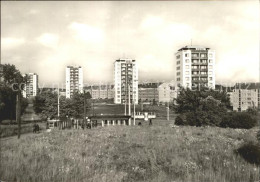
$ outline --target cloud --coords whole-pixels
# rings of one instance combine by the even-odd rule
[[[149,29],[154,28],[158,27],[157,28],[161,26],[162,24],[163,26],[164,20],[162,18],[155,16],[149,16],[145,18],[141,23],[141,28],[144,29]]]
[[[90,43],[94,44],[98,43],[102,43],[102,42],[104,39],[104,35],[103,31],[99,28],[85,24],[74,22],[67,27],[72,30],[73,30],[74,34],[74,38],[78,40],[80,40],[86,43]]]
[[[45,33],[43,34],[35,40],[38,40],[36,41],[43,45],[50,48],[57,48],[57,47],[59,43],[59,36],[55,35],[56,34]]]
[[[6,38],[2,38],[1,41],[1,47],[4,48],[13,48],[21,45],[25,43],[25,42],[24,38],[16,38],[8,37]]]

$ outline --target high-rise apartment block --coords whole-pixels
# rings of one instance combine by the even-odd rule
[[[176,83],[186,88],[189,88],[193,90],[198,89],[201,87],[206,87],[214,89],[215,87],[215,51],[214,51],[209,48],[197,46],[186,46],[180,49],[179,49],[177,53],[175,54],[176,58]]]
[[[24,89],[22,93],[24,98],[26,98],[33,97],[37,95],[38,87],[38,75],[35,73],[31,73],[27,74],[27,82]],[[26,76],[25,74],[24,76]]]
[[[73,94],[74,93],[76,92],[83,93],[83,71],[80,65],[79,67],[68,66],[66,68],[66,98],[71,98]]]
[[[130,102],[133,103],[137,104],[138,102],[138,68],[135,60],[129,59],[119,59],[114,62],[114,84],[115,82],[114,88],[115,92],[114,103],[118,104],[122,104],[126,102],[128,102],[129,96],[130,98]]]

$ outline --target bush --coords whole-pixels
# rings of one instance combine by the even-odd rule
[[[175,125],[187,125],[186,121],[185,120],[184,115],[180,115],[176,117],[175,120]]]
[[[225,127],[234,128],[238,128],[249,129],[257,125],[257,121],[256,117],[254,117],[249,114],[245,112],[229,112],[224,118],[223,116],[222,122],[218,125],[221,127],[227,128]]]
[[[243,157],[246,161],[252,164],[255,164],[260,166],[260,147],[258,145],[251,143],[247,143],[249,144],[245,144],[238,149],[237,148],[236,153]]]

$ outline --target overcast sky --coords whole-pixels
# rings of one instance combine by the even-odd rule
[[[139,81],[152,80],[168,81],[175,80],[175,54],[179,48],[190,44],[197,45],[208,47],[216,51],[216,82],[226,82],[259,81],[259,1],[183,1],[136,1],[130,2],[110,1],[85,1],[73,2],[65,1],[51,2],[27,1],[23,2],[7,1],[1,1],[1,57],[2,63],[15,64],[22,73],[34,72],[39,75],[40,84],[65,83],[65,66],[70,65],[81,65],[84,70],[84,83],[113,82],[113,63],[116,59],[126,57],[134,59],[139,63]]]

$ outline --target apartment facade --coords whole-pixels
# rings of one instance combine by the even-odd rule
[[[74,93],[76,92],[83,93],[83,70],[81,66],[76,67],[72,66],[67,66],[66,69],[66,98],[71,98],[73,94]]]
[[[229,92],[230,100],[232,106],[234,111],[244,111],[251,107],[254,108],[258,108],[259,110],[260,104],[260,83],[248,83],[246,84],[236,84],[235,87],[232,92]]]
[[[35,97],[37,95],[38,87],[38,75],[35,73],[29,73],[28,75],[27,73],[28,78],[27,82],[23,91],[22,92],[23,97],[26,98]],[[22,75],[25,76],[26,76],[26,75]]]
[[[214,89],[215,89],[215,51],[214,51],[209,48],[198,46],[186,46],[180,49],[179,49],[177,53],[175,54],[176,58],[176,83],[186,88],[189,88],[193,90],[198,89],[201,87],[208,87]]]
[[[126,102],[128,102],[129,96],[130,98],[130,102],[133,103],[133,101],[136,105],[138,102],[138,67],[136,61],[131,59],[119,59],[114,62],[114,103],[118,104],[122,104]]]
[[[176,86],[171,83],[162,83],[158,88],[158,97],[159,95],[158,99],[160,103],[174,102],[172,101],[174,100],[172,99],[177,98],[178,91]]]
[[[92,85],[94,86],[90,86],[86,87],[85,91],[90,93],[93,100],[94,99],[113,99],[114,97],[114,86],[112,85]]]

